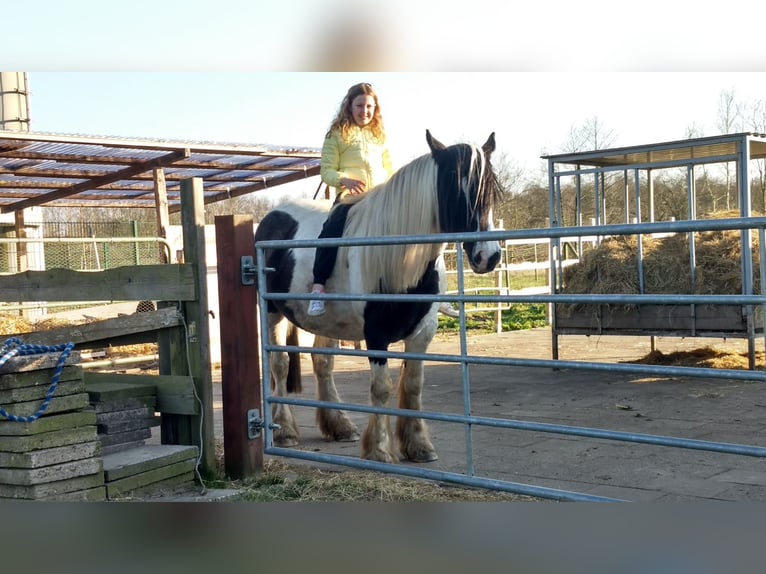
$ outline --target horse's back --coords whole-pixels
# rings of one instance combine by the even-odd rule
[[[326,200],[291,199],[282,202],[270,210],[258,224],[255,234],[255,241],[267,240],[312,239],[318,237],[323,224],[332,205],[332,201]]]

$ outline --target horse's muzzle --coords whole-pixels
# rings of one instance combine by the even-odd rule
[[[492,272],[500,261],[501,251],[499,243],[495,242],[483,242],[470,245],[466,243],[466,249],[470,265],[474,273],[482,274]]]

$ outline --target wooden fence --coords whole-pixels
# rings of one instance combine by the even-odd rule
[[[157,409],[161,415],[161,440],[163,444],[195,445],[201,448],[200,471],[209,474],[215,467],[214,431],[204,228],[204,210],[201,178],[181,181],[181,193],[184,263],[128,266],[100,271],[76,271],[64,269],[28,270],[0,277],[0,302],[58,301],[77,302],[100,301],[157,301],[157,310],[106,319],[82,325],[14,335],[27,344],[55,345],[66,342],[74,343],[76,349],[102,348],[106,346],[158,342],[159,375],[138,375],[86,372],[86,381],[151,382],[157,388]]]

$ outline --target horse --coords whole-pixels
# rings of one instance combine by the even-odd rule
[[[342,237],[351,238],[493,231],[492,212],[502,192],[489,158],[495,149],[494,131],[481,147],[463,142],[445,147],[426,130],[426,141],[431,151],[402,166],[387,180],[364,193],[343,198],[335,207],[330,200],[290,199],[270,210],[257,226],[254,241],[316,239],[331,209],[332,217],[345,217]],[[388,351],[389,345],[403,340],[405,353],[425,353],[437,329],[438,302],[404,302],[392,300],[358,301],[325,300],[326,313],[318,317],[307,315],[308,300],[267,300],[268,341],[274,346],[298,345],[298,329],[315,334],[314,348],[337,348],[339,340],[364,340],[368,351]],[[392,245],[340,246],[334,270],[326,285],[329,293],[364,294],[437,294],[444,291],[446,280],[441,256],[446,244],[406,244]],[[371,413],[361,441],[361,458],[381,462],[430,462],[438,459],[424,419],[411,416],[396,418],[397,455],[388,415]],[[264,249],[267,292],[308,294],[312,283],[313,247]],[[274,351],[269,356],[273,396],[282,397],[302,391],[297,353]],[[398,381],[398,408],[420,410],[424,375],[423,360],[403,360]],[[356,441],[360,438],[358,429],[343,410],[317,408],[316,425],[327,440]],[[501,248],[497,241],[479,239],[462,243],[472,271],[479,274],[490,273],[500,260]],[[333,354],[311,354],[319,401],[341,402],[333,377]],[[275,446],[296,447],[300,436],[291,406],[279,403],[272,405]],[[386,407],[393,388],[386,358],[370,357],[370,405]]]

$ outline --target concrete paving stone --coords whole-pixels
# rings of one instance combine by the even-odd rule
[[[85,489],[67,493],[63,493],[39,499],[37,500],[46,501],[69,502],[102,502],[106,501],[106,489],[103,485],[98,487]]]
[[[144,440],[133,441],[106,446],[101,445],[101,454],[104,456],[143,446],[146,444],[147,440],[150,440],[154,437],[148,437],[148,439]],[[159,437],[158,435],[156,444],[159,444]]]
[[[738,444],[745,444],[755,446],[760,446],[766,448],[766,428],[762,423],[738,422],[730,422],[712,421],[703,423],[696,429],[695,438],[702,440]]]
[[[141,397],[127,398],[93,402],[91,403],[97,414],[130,409],[148,407],[153,411],[156,404],[156,396],[150,395]]]
[[[79,427],[65,428],[49,432],[42,432],[37,434],[13,436],[0,436],[0,452],[22,453],[31,451],[94,441],[98,438],[96,425]]]
[[[155,422],[155,418],[138,418],[131,420],[126,420],[113,422],[99,423],[97,426],[99,435],[109,435],[117,433],[125,433],[151,427],[160,423]]]
[[[152,432],[150,428],[142,428],[139,430],[124,432],[120,432],[113,434],[98,434],[98,439],[102,446],[102,448],[124,443],[130,443],[147,439],[152,436]]]
[[[235,501],[242,497],[242,491],[234,489],[208,489],[202,492],[192,490],[192,491],[180,494],[165,496],[160,498],[156,497],[146,499],[147,502],[216,502]]]
[[[96,419],[96,414],[89,410],[83,410],[81,411],[59,414],[51,416],[45,416],[30,422],[15,422],[8,420],[0,421],[0,436],[26,436],[65,429],[93,425],[95,429]]]
[[[0,483],[0,498],[27,499],[39,499],[52,498],[78,491],[101,487],[104,485],[103,471],[100,470],[92,475],[74,477],[45,483],[35,484],[14,485],[4,484]]]
[[[48,483],[90,475],[102,472],[103,464],[100,457],[93,457],[80,460],[71,461],[43,467],[35,468],[0,468],[0,484],[7,485],[34,485]]]
[[[742,469],[736,468],[723,472],[712,477],[713,480],[744,485],[750,485],[762,487],[766,487],[766,466],[763,466],[759,469]]]
[[[60,396],[54,395],[41,417],[63,412],[83,410],[89,406],[88,397],[87,393],[76,394]],[[20,402],[9,404],[4,404],[0,405],[5,410],[11,414],[22,417],[35,415],[41,407],[43,402],[42,400],[35,400],[33,401]]]
[[[86,458],[100,456],[100,446],[97,440],[88,442],[51,448],[41,449],[20,453],[12,453],[0,451],[0,468],[24,468],[29,469],[49,466]]]
[[[695,479],[682,472],[670,472],[645,481],[646,488],[653,490],[660,490],[670,495],[677,496],[679,500],[698,498],[700,499],[721,500],[727,500],[725,492],[728,490],[727,485],[708,479]]]
[[[133,408],[108,412],[102,412],[97,414],[97,420],[98,424],[119,421],[132,420],[138,418],[147,418],[154,415],[154,409],[147,406],[143,406],[139,408]]]
[[[31,386],[16,388],[5,390],[0,390],[0,404],[5,405],[9,405],[11,409],[14,403],[33,401],[41,401],[47,396],[50,391],[50,384],[46,386]],[[54,390],[54,396],[59,397],[81,393],[85,391],[85,383],[81,380],[63,381],[59,382]]]
[[[722,499],[728,501],[762,501],[766,500],[766,486],[758,485],[738,484],[734,484],[720,494]]]

